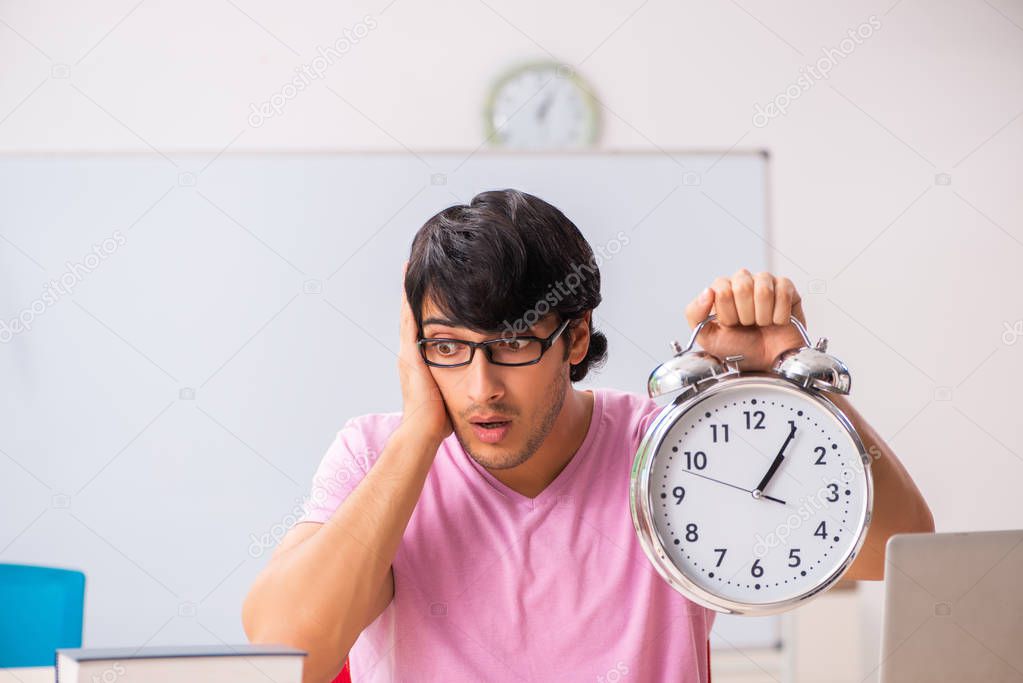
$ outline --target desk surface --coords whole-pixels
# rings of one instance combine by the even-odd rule
[[[54,667],[42,667],[36,668],[14,668],[4,669],[0,668],[0,683],[53,683],[55,679],[55,674]]]

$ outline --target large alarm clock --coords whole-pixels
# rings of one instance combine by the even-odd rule
[[[641,545],[657,572],[674,588],[698,604],[723,613],[758,616],[788,611],[831,587],[849,567],[864,542],[871,518],[873,489],[869,458],[853,425],[828,396],[849,394],[851,380],[847,366],[826,352],[826,338],[812,345],[803,324],[791,316],[806,345],[780,353],[767,373],[739,371],[740,356],[717,357],[692,347],[702,327],[716,317],[713,313],[696,326],[685,350],[673,341],[674,356],[650,373],[647,390],[651,397],[678,395],[659,413],[644,434],[631,471],[630,502],[633,521]]]

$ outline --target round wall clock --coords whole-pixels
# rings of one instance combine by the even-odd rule
[[[576,148],[594,145],[599,135],[599,109],[590,86],[568,66],[552,61],[530,62],[511,69],[496,80],[489,93],[484,112],[487,139],[493,144],[510,148],[540,149],[547,148]]]

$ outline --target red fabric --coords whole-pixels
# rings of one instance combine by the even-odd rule
[[[341,671],[335,679],[333,679],[332,683],[351,683],[351,679],[348,660],[346,659],[344,665]]]

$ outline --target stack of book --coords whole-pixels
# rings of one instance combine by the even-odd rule
[[[58,649],[56,653],[56,683],[178,683],[185,680],[191,683],[226,683],[260,681],[276,683],[301,683],[305,652],[284,645],[245,645],[161,647],[92,648]]]

